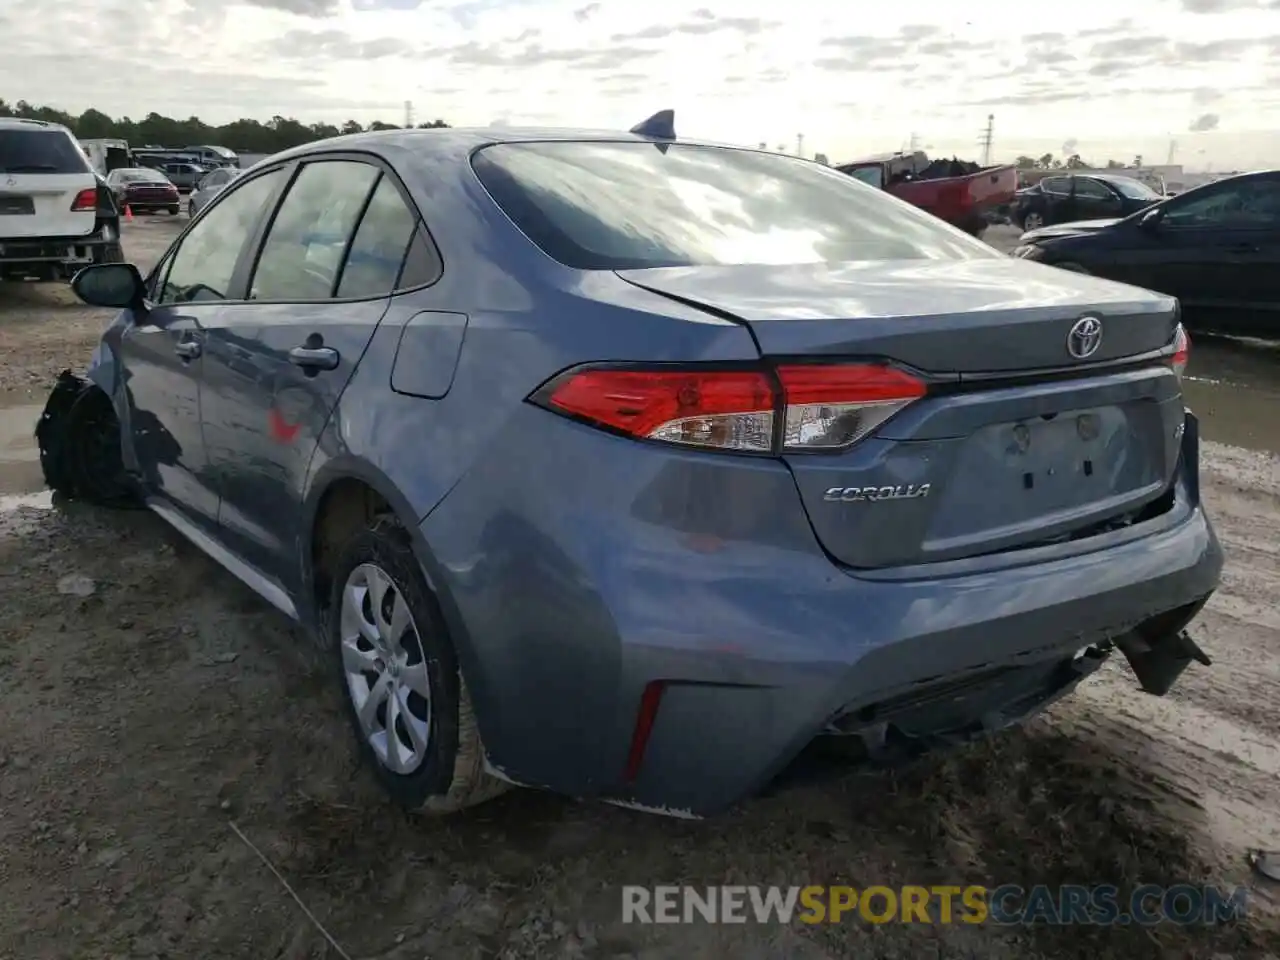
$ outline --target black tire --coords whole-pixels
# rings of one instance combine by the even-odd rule
[[[485,773],[485,753],[468,693],[437,600],[428,587],[412,550],[407,532],[392,518],[385,516],[354,537],[343,550],[333,574],[329,611],[323,622],[333,657],[338,684],[362,756],[390,797],[406,810],[437,815],[449,814],[482,803],[508,791],[511,785]],[[421,642],[420,661],[427,664],[431,703],[427,756],[416,770],[406,775],[391,771],[382,763],[364,735],[348,685],[343,663],[341,613],[343,592],[349,576],[364,563],[381,568],[408,605]]]
[[[179,205],[174,205],[167,208],[167,212],[172,216],[176,216],[180,213],[180,209],[181,209]]]
[[[189,219],[194,219],[197,213],[197,211],[193,202],[189,202],[187,206],[187,211]]]

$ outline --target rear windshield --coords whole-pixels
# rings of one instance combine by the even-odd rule
[[[992,248],[949,227],[925,213],[827,167],[780,155],[697,145],[566,141],[498,144],[481,149],[473,157],[473,167],[487,190],[514,223],[550,257],[572,268],[598,270],[672,266],[754,264],[770,265],[873,260],[968,260],[1002,256]]]
[[[61,130],[31,129],[0,129],[0,173],[32,173],[75,174],[89,172],[89,163],[69,134]]]

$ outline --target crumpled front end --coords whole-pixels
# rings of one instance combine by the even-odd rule
[[[65,369],[56,380],[34,432],[46,485],[60,497],[116,507],[132,506],[140,503],[139,489],[126,467],[122,442],[121,415],[128,416],[123,387],[125,378],[115,350],[129,321],[123,312],[104,332],[84,377]]]

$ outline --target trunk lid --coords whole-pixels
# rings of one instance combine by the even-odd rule
[[[970,261],[877,262],[780,267],[693,267],[619,271],[623,279],[648,290],[746,322],[767,358],[882,359],[912,368],[934,383],[931,391],[847,450],[786,455],[817,537],[836,560],[853,568],[874,569],[964,558],[1086,536],[1130,521],[1163,496],[1176,468],[1183,411],[1179,382],[1170,368],[1159,364],[1111,370],[1104,363],[1157,351],[1171,344],[1177,323],[1176,300],[1147,291],[1031,263],[996,258]],[[1101,322],[1102,338],[1095,352],[1080,360],[1067,347],[1072,327],[1087,314]]]

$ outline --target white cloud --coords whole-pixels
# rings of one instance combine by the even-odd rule
[[[1162,157],[1171,137],[1181,137],[1184,156],[1203,150],[1221,166],[1260,165],[1280,144],[1259,131],[1280,129],[1280,93],[1269,65],[1280,52],[1280,0],[1077,0],[1069,16],[1014,17],[1002,6],[920,0],[895,7],[807,0],[786,4],[763,0],[322,0],[70,0],[0,0],[0,32],[5,38],[0,95],[79,111],[91,106],[137,119],[150,111],[217,122],[278,114],[338,123],[346,119],[397,121],[408,98],[420,120],[441,117],[456,125],[487,126],[494,117],[517,123],[625,128],[657,109],[675,107],[679,133],[733,142],[791,143],[803,132],[807,149],[840,158],[901,147],[914,131],[942,152],[974,156],[987,113],[995,113],[996,154],[1058,152],[1066,139],[1088,158]],[[1216,124],[1202,122],[1210,103]],[[1064,30],[1066,20],[1087,30]]]

